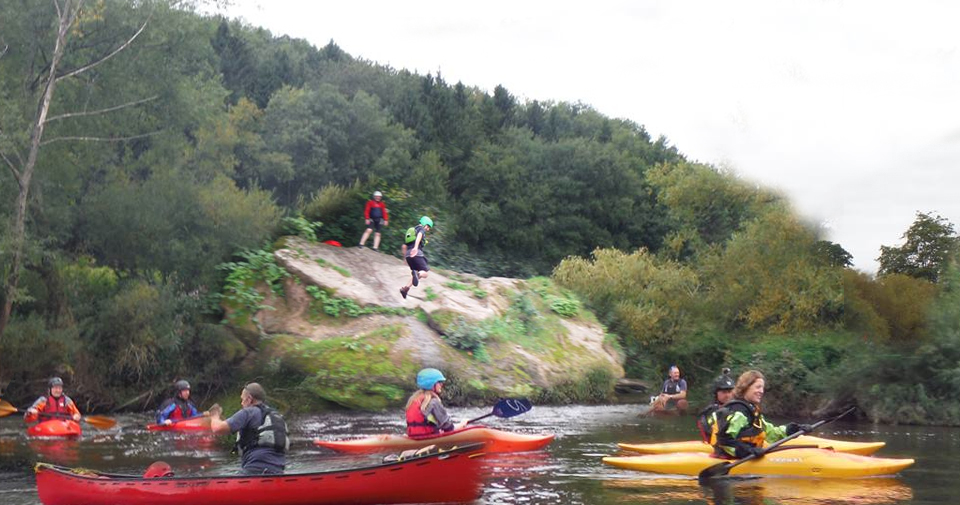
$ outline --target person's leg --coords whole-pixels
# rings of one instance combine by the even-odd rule
[[[381,238],[381,233],[377,231],[374,235],[373,248],[373,249],[378,251]]]
[[[362,248],[365,244],[373,230],[371,230],[373,229],[368,227],[365,231],[360,241],[359,246]]]

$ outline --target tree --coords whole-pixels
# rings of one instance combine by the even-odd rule
[[[120,138],[102,138],[86,136],[65,136],[44,140],[45,129],[50,122],[76,117],[100,115],[141,104],[156,97],[116,105],[96,110],[86,110],[50,116],[50,109],[58,83],[76,77],[105,62],[128,47],[145,29],[147,22],[143,23],[137,31],[125,41],[106,53],[90,62],[66,69],[61,67],[68,50],[69,36],[82,33],[83,27],[76,24],[83,13],[83,0],[54,0],[56,12],[56,34],[49,60],[38,73],[31,75],[35,71],[32,65],[27,67],[27,85],[21,90],[28,95],[32,95],[33,100],[25,99],[24,103],[35,103],[34,113],[28,126],[29,138],[25,146],[18,146],[16,141],[0,144],[0,156],[12,173],[18,185],[18,194],[15,204],[15,215],[12,240],[12,259],[4,290],[4,302],[0,318],[0,342],[9,321],[14,303],[23,297],[19,287],[26,231],[27,204],[31,182],[42,145],[57,141],[73,140],[110,141],[129,140],[143,135]],[[42,58],[43,50],[37,45],[39,52],[36,56]],[[41,32],[36,34],[40,40],[47,35]],[[90,16],[96,17],[96,6]],[[20,155],[24,149],[27,153],[25,158]],[[5,48],[0,57],[7,53]]]
[[[949,265],[949,259],[960,249],[960,239],[956,236],[953,225],[943,217],[918,212],[916,220],[902,236],[905,240],[904,245],[897,247],[881,246],[881,253],[878,259],[880,266],[877,274],[884,275],[899,273],[930,281],[936,283]]]

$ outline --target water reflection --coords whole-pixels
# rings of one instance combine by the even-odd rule
[[[682,479],[630,478],[605,480],[603,487],[617,497],[612,503],[679,502],[700,502],[712,505],[757,505],[774,503],[786,505],[835,505],[839,503],[857,505],[886,505],[912,500],[913,490],[895,478],[843,479],[802,479],[765,477],[752,479],[716,479],[706,486],[702,486],[694,479]]]

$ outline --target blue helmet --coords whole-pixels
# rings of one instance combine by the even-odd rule
[[[418,373],[416,379],[418,388],[425,390],[432,390],[436,383],[445,381],[446,379],[440,371],[434,368],[425,368]]]

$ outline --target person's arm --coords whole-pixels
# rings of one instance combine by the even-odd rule
[[[189,410],[188,414],[188,418],[200,417],[202,415],[195,405],[191,402],[188,402]]]
[[[172,421],[168,420],[170,415],[176,407],[175,402],[171,402],[164,407],[158,412],[157,417],[157,424],[172,424]]]
[[[227,420],[221,420],[222,408],[216,404],[210,408],[210,425],[212,433],[221,434],[231,433],[233,431],[230,423],[231,421],[236,422],[239,426],[243,426],[239,419],[241,415],[245,415],[245,411],[242,409]]]
[[[45,408],[46,402],[46,396],[41,396],[28,408],[24,416],[25,422],[32,422],[37,421],[39,416],[39,412]]]
[[[80,421],[82,416],[78,408],[73,400],[67,397],[65,402],[68,411],[74,421]]]
[[[370,221],[370,212],[372,205],[373,201],[372,200],[368,200],[365,206],[364,213],[364,217],[367,223],[368,225]]]
[[[761,421],[765,434],[765,439],[767,443],[773,443],[784,438],[788,435],[799,430],[795,428],[801,426],[793,423],[786,425],[776,425],[767,422],[765,418],[761,417]],[[795,427],[793,430],[789,429],[791,424]]]
[[[679,387],[680,391],[676,394],[671,397],[674,399],[685,399],[687,394],[687,385],[685,379],[680,379],[679,383]]]
[[[455,429],[456,427],[445,408],[439,400],[434,398],[429,403],[427,411],[427,419],[438,427],[441,432],[451,431]]]
[[[385,226],[387,226],[389,221],[389,216],[387,208],[384,203],[382,208],[383,212],[384,227]]]

